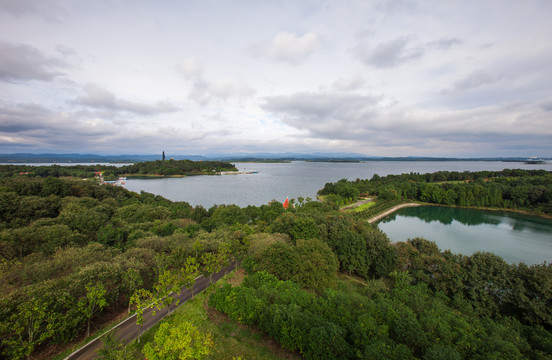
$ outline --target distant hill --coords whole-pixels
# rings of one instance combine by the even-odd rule
[[[197,161],[204,160],[231,161],[235,162],[244,161],[281,161],[327,161],[331,162],[342,161],[491,161],[524,162],[529,158],[521,157],[493,157],[471,158],[437,157],[419,157],[415,156],[401,157],[384,157],[372,156],[355,153],[323,153],[317,152],[308,154],[304,153],[293,153],[289,152],[279,153],[260,153],[225,153],[202,155],[175,155],[167,154],[166,159],[184,160],[184,159]],[[108,155],[86,154],[49,154],[16,153],[12,154],[0,154],[0,163],[68,163],[130,163],[148,161],[161,160],[162,154],[150,155]],[[544,160],[551,160],[551,158],[545,158]]]

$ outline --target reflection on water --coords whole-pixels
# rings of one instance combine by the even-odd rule
[[[457,208],[433,206],[415,207],[405,208],[399,212],[393,213],[380,222],[385,223],[395,221],[397,216],[412,217],[420,219],[427,223],[436,221],[444,225],[450,225],[455,221],[468,226],[472,226],[485,224],[505,227],[513,230],[522,231],[527,229],[545,232],[550,230],[550,224],[551,220],[534,216],[523,215],[505,211],[492,211],[473,209]]]
[[[530,264],[552,261],[552,220],[510,212],[454,208],[431,206],[420,206],[422,207],[405,208],[385,218],[378,223],[379,228],[387,234],[392,241],[404,241],[409,238],[422,237],[435,242],[442,249],[448,249],[452,251],[469,255],[477,251],[487,251],[496,253],[510,263],[524,262]]]

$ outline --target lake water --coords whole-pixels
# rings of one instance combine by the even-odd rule
[[[552,170],[552,164],[527,165],[523,163],[471,161],[379,161],[356,163],[298,162],[287,163],[234,163],[240,171],[257,170],[257,174],[212,176],[196,176],[181,178],[143,179],[127,179],[125,188],[137,192],[144,191],[159,195],[174,201],[185,201],[194,206],[201,205],[208,208],[216,204],[235,204],[241,207],[266,204],[274,199],[283,202],[286,198],[309,197],[315,200],[317,192],[328,182],[334,182],[344,178],[349,180],[362,179],[370,179],[375,173],[381,176],[414,172],[427,173],[438,171],[470,171],[515,169],[541,169]]]
[[[402,209],[381,220],[378,224],[379,228],[388,235],[392,242],[405,241],[410,238],[421,237],[435,242],[442,251],[448,249],[455,253],[470,255],[478,251],[492,252],[500,256],[509,263],[525,262],[527,264],[533,264],[552,261],[552,220],[510,212],[489,211],[431,206],[421,206]]]

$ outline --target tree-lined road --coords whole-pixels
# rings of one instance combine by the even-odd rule
[[[128,318],[120,323],[111,330],[115,335],[119,339],[125,343],[128,343],[137,338],[145,331],[153,326],[169,313],[170,310],[177,308],[173,306],[169,309],[168,307],[161,309],[155,307],[145,309],[143,316],[143,326],[136,325],[136,314]],[[88,343],[65,358],[65,360],[83,360],[94,359],[97,357],[96,352],[103,347],[102,337],[107,333],[104,334]],[[179,294],[174,293],[170,296],[179,301],[177,307],[189,300],[194,296],[206,289],[210,285],[209,278],[202,276],[197,278],[192,290],[183,287]],[[212,283],[216,282],[236,267],[237,263],[235,262],[212,275]]]

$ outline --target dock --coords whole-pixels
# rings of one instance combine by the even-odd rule
[[[234,175],[251,174],[255,174],[259,172],[255,170],[251,170],[249,171],[234,171],[218,172],[217,175]]]

